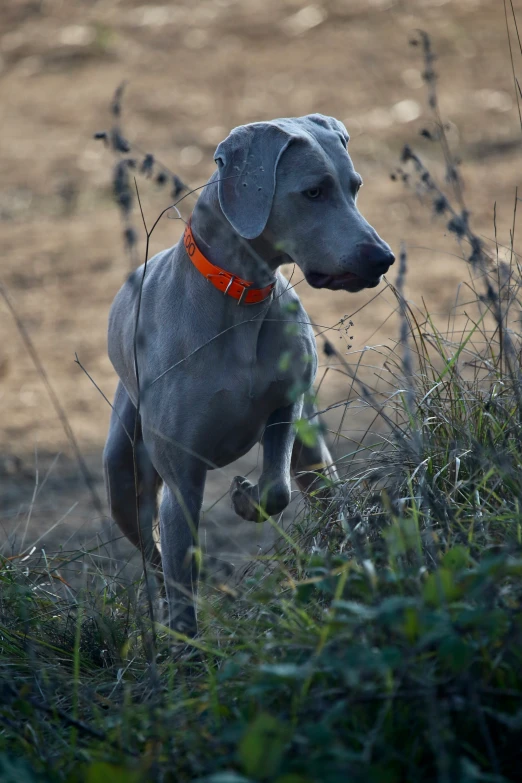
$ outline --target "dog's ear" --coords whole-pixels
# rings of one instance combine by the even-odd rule
[[[324,128],[335,132],[340,136],[345,146],[347,145],[350,137],[344,124],[340,121],[332,117],[316,113],[314,114],[308,115],[308,119]]]
[[[237,233],[246,239],[253,239],[259,236],[265,228],[271,210],[275,188],[277,166],[282,154],[293,138],[293,134],[269,122],[260,122],[235,128],[225,140],[217,147],[214,158],[218,166],[219,174],[218,194],[220,206],[225,216]]]

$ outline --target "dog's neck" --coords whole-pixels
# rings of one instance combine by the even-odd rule
[[[213,263],[231,273],[252,282],[254,287],[263,287],[273,281],[275,272],[280,265],[289,261],[288,257],[275,249],[271,242],[263,235],[253,240],[245,240],[236,233],[221,210],[218,197],[217,184],[217,172],[215,172],[200,195],[193,212],[191,224],[195,239],[200,251]]]

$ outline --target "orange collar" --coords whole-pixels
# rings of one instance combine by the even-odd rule
[[[210,262],[201,252],[197,246],[191,229],[189,220],[185,229],[183,241],[187,254],[196,268],[215,288],[238,301],[238,305],[243,304],[255,304],[265,301],[271,294],[275,286],[275,281],[263,288],[251,288],[252,284]]]

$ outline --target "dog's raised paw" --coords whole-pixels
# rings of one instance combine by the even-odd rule
[[[263,522],[269,517],[280,513],[285,509],[290,500],[290,483],[283,479],[266,481],[261,477],[260,484],[254,485],[242,476],[236,476],[231,485],[231,495],[232,503],[237,514],[244,519],[257,522]]]
[[[235,512],[242,518],[249,521],[262,522],[266,517],[259,509],[259,491],[257,485],[254,485],[244,477],[240,476],[236,476],[232,482],[230,490],[230,495]]]

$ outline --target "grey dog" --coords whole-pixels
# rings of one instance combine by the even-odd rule
[[[390,248],[358,211],[356,201],[361,182],[347,151],[349,136],[343,124],[333,118],[317,114],[245,125],[234,129],[215,151],[217,167],[197,201],[190,223],[194,244],[209,261],[253,288],[271,287],[271,296],[251,305],[216,289],[192,263],[184,241],[150,259],[139,297],[143,267],[134,272],[116,296],[109,318],[108,353],[120,379],[104,455],[104,462],[111,516],[131,542],[142,549],[150,565],[163,570],[170,628],[195,634],[197,570],[194,549],[207,471],[232,463],[261,441],[263,446],[263,466],[257,485],[237,476],[230,487],[233,507],[242,519],[258,521],[282,512],[290,501],[292,471],[301,489],[306,490],[320,467],[327,471],[333,460],[321,435],[312,446],[300,442],[296,421],[317,414],[309,395],[316,374],[317,356],[313,329],[294,289],[277,269],[283,263],[296,263],[312,287],[351,292],[376,286],[395,258]],[[160,553],[152,536],[160,489]],[[139,304],[140,312],[136,335],[136,312]]]

